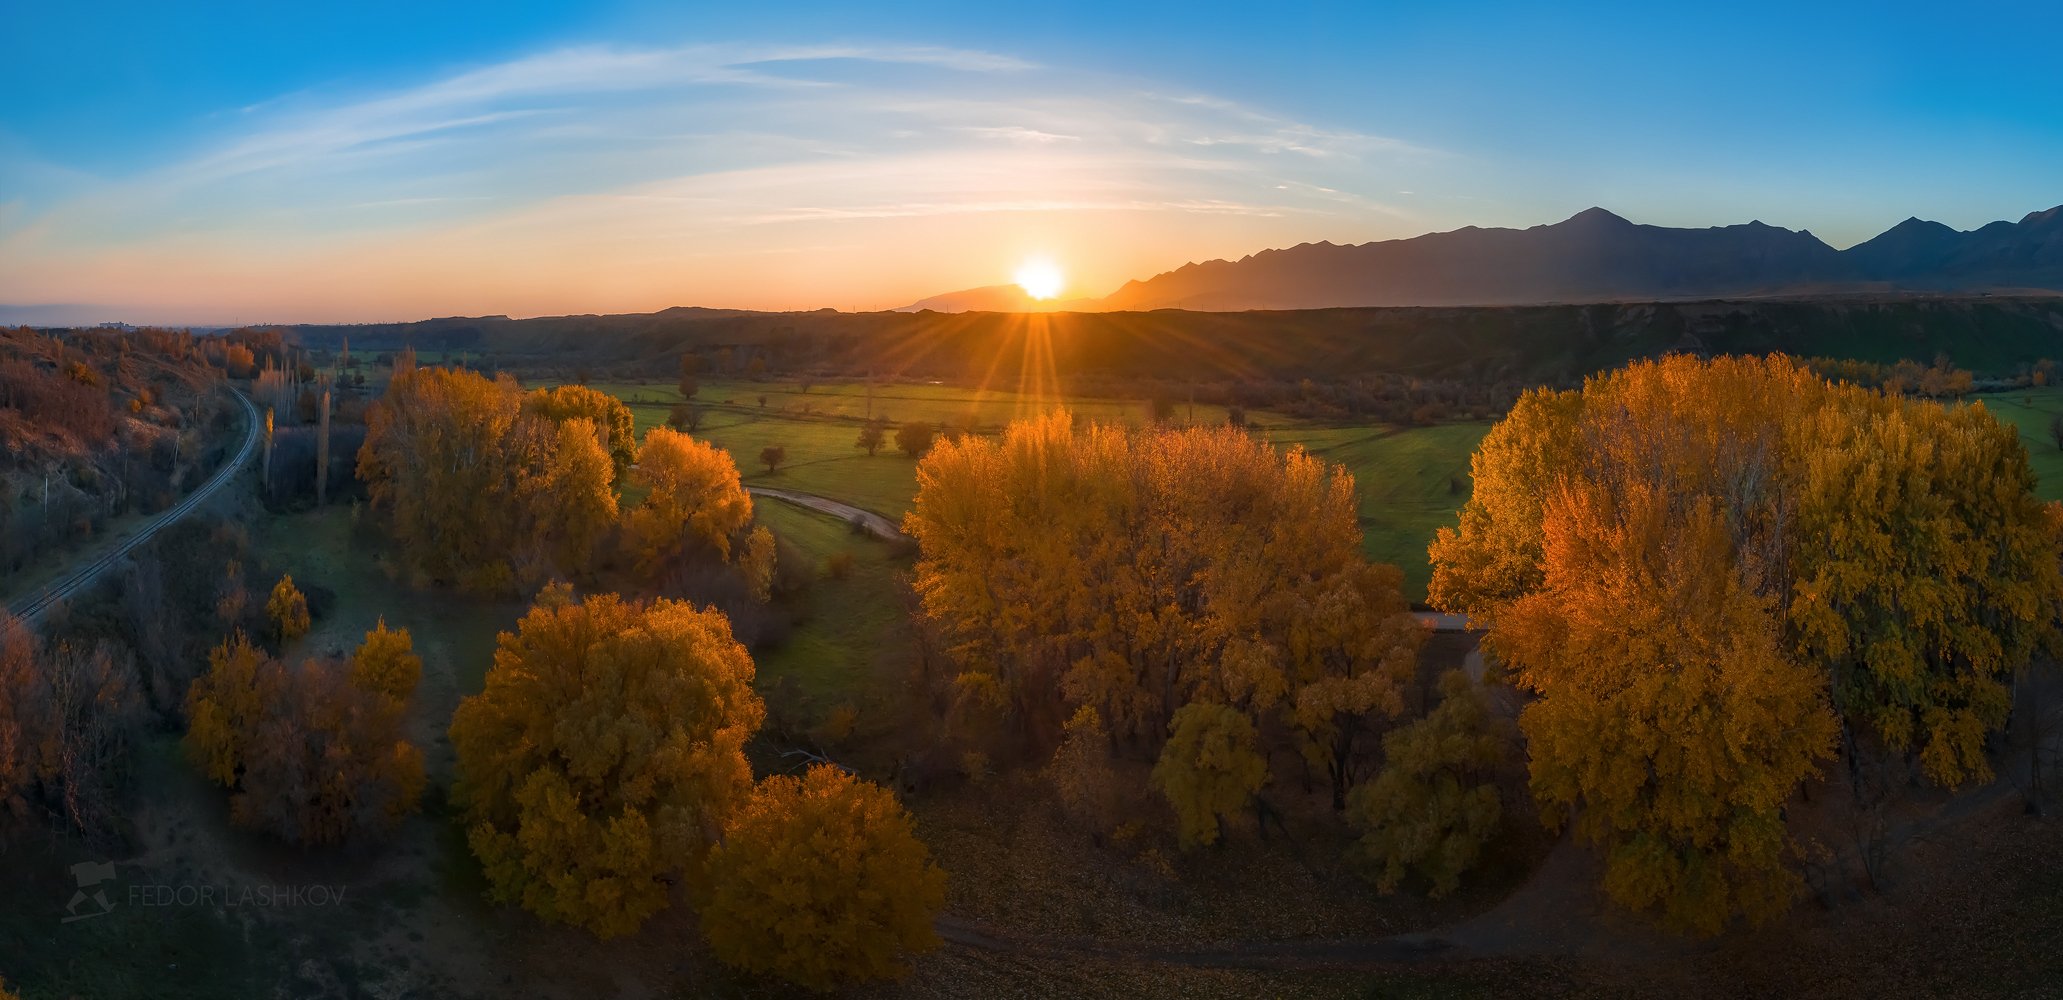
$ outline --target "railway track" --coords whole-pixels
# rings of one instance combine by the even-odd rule
[[[227,388],[246,412],[246,433],[238,451],[199,488],[143,525],[113,548],[53,582],[13,611],[18,619],[33,627],[39,624],[49,611],[91,587],[107,570],[121,562],[137,547],[151,539],[159,531],[187,516],[214,496],[244,468],[257,448],[260,432],[260,422],[255,407],[245,395],[233,388]]]

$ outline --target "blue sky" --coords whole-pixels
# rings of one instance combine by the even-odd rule
[[[431,314],[620,311],[687,303],[768,308],[886,308],[943,290],[1004,282],[1026,256],[1052,258],[1082,295],[1186,263],[1308,240],[1359,242],[1469,225],[1537,225],[1597,203],[1643,223],[1705,226],[1759,219],[1849,245],[1916,213],[1963,229],[2063,202],[2063,76],[2052,53],[2063,5],[1314,4],[1285,9],[1203,4],[698,5],[694,4],[34,4],[5,1],[0,17],[0,304],[84,306],[89,317],[189,322],[399,319]]]

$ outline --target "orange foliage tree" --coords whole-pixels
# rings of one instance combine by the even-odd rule
[[[1357,738],[1398,710],[1424,631],[1406,612],[1398,571],[1365,562],[1352,476],[1293,448],[1286,454],[1232,427],[1146,430],[1078,424],[1064,412],[1010,425],[1000,441],[970,436],[938,443],[918,466],[919,494],[905,525],[923,549],[915,580],[925,615],[941,629],[961,666],[959,689],[997,702],[1035,746],[1052,743],[1075,706],[1090,705],[1115,737],[1157,745],[1182,706],[1205,700],[1245,713],[1254,720],[1282,719],[1314,761],[1325,764],[1339,802],[1352,782]]]
[[[1786,358],[1665,358],[1591,379],[1581,391],[1528,393],[1485,440],[1474,459],[1475,496],[1432,546],[1431,602],[1489,627],[1486,647],[1538,696],[1523,712],[1536,798],[1608,848],[1607,890],[1628,905],[1659,907],[1678,923],[1714,931],[1735,913],[1761,919],[1781,910],[1798,888],[1781,808],[1844,733],[1874,736],[1893,752],[1915,746],[1932,777],[1946,785],[1985,775],[1981,737],[2004,721],[2008,680],[2048,633],[2063,595],[2057,514],[2034,499],[2024,448],[1980,406],[1949,408],[1828,382]]]
[[[898,977],[907,971],[906,958],[938,947],[933,922],[944,903],[945,877],[916,836],[910,818],[891,793],[833,766],[815,765],[801,778],[775,775],[764,780],[726,825],[723,840],[710,854],[701,925],[715,955],[724,962],[755,973],[770,974],[821,992],[858,981]]]
[[[633,481],[647,490],[642,503],[624,513],[624,540],[641,573],[649,575],[686,551],[701,551],[748,567],[763,600],[772,575],[773,540],[766,528],[751,529],[753,506],[729,453],[663,426],[648,432],[639,450]],[[760,562],[767,563],[761,572],[753,569]]]
[[[635,606],[610,593],[574,603],[567,587],[548,587],[514,633],[502,633],[484,691],[461,702],[449,729],[458,764],[457,799],[464,806],[470,846],[482,864],[496,899],[519,904],[548,920],[581,926],[604,938],[629,933],[669,902],[666,877],[693,872],[752,783],[742,744],[761,724],[765,710],[752,687],[753,663],[721,613],[667,600]]]
[[[211,651],[209,672],[196,679],[188,694],[188,754],[210,779],[232,790],[231,816],[240,825],[265,830],[296,844],[329,845],[391,828],[416,809],[426,782],[420,750],[402,736],[406,700],[414,687],[384,689],[359,682],[369,675],[355,664],[309,658],[296,670],[264,654],[239,634]]]
[[[97,830],[111,813],[110,777],[120,769],[141,719],[141,703],[131,679],[133,668],[106,645],[83,647],[64,642],[47,647],[20,621],[0,611],[0,811],[24,815],[33,803],[47,806],[80,830]]]
[[[271,592],[266,608],[268,618],[273,622],[276,636],[281,643],[289,642],[306,633],[312,624],[307,600],[295,585],[290,575],[284,575]]]
[[[525,407],[523,391],[508,377],[491,380],[469,371],[398,364],[386,393],[367,413],[367,436],[358,456],[358,476],[367,483],[374,508],[385,514],[400,554],[422,575],[476,589],[505,591],[556,576],[585,573],[597,542],[613,528],[618,510],[612,484],[616,467],[595,423],[571,404],[540,403]]]
[[[523,399],[523,411],[557,424],[564,424],[576,419],[586,419],[600,436],[602,445],[611,458],[613,470],[611,481],[618,480],[636,459],[636,442],[633,416],[627,405],[615,396],[581,385],[563,385],[530,391]]]

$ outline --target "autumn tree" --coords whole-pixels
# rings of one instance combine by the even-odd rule
[[[636,442],[633,416],[627,405],[614,396],[582,385],[564,385],[530,391],[523,399],[523,411],[560,425],[579,418],[588,421],[593,432],[599,434],[601,443],[613,466],[611,481],[620,478],[635,460]]]
[[[375,628],[365,633],[363,641],[351,659],[352,683],[364,689],[380,692],[398,700],[405,701],[415,689],[421,676],[422,660],[412,650],[412,638],[407,628],[389,630],[382,616],[377,622]]]
[[[25,816],[33,805],[50,809],[80,831],[99,832],[113,814],[113,781],[124,767],[142,717],[141,703],[132,680],[133,664],[108,644],[82,646],[68,641],[45,645],[24,623],[0,611],[0,811]]]
[[[884,442],[886,436],[884,420],[869,420],[861,428],[855,447],[866,450],[869,457],[874,457]]]
[[[1098,713],[1092,706],[1083,705],[1064,727],[1061,743],[1046,769],[1046,776],[1059,798],[1063,810],[1070,820],[1100,838],[1116,825],[1125,791],[1113,767],[1111,741]]]
[[[693,432],[699,428],[702,414],[701,408],[692,404],[683,403],[674,405],[669,412],[667,426],[678,431]]]
[[[1402,594],[1402,574],[1395,566],[1363,564],[1351,566],[1314,584],[1269,595],[1282,627],[1282,645],[1295,695],[1289,709],[1305,758],[1323,769],[1331,785],[1334,809],[1343,809],[1356,776],[1357,741],[1379,722],[1403,711],[1403,692],[1414,676],[1425,630],[1411,615]]]
[[[1797,887],[1782,805],[1845,733],[1853,766],[1867,736],[1893,752],[1916,748],[1929,775],[1945,785],[1986,775],[1981,739],[2003,721],[2011,678],[2049,629],[2063,592],[2057,571],[2058,515],[2034,500],[2024,447],[1979,406],[1951,408],[1827,381],[1788,359],[1669,357],[1591,379],[1580,392],[1528,393],[1485,440],[1474,458],[1475,497],[1432,546],[1431,602],[1488,626],[1487,645],[1537,697],[1524,711],[1535,797],[1609,849],[1606,889],[1627,904],[1658,906],[1678,922],[1711,931],[1737,913],[1761,919],[1781,910]]]
[[[932,444],[934,433],[933,426],[927,422],[904,422],[896,431],[895,442],[897,448],[910,458],[920,458],[928,452]]]
[[[1440,678],[1441,703],[1426,716],[1384,736],[1384,765],[1374,779],[1357,787],[1347,800],[1348,817],[1361,836],[1356,849],[1377,867],[1376,884],[1383,893],[1393,892],[1408,873],[1429,881],[1435,899],[1458,888],[1460,876],[1473,868],[1500,821],[1503,806],[1492,774],[1503,758],[1507,740],[1499,720],[1490,714],[1482,692],[1464,671],[1452,670]]]
[[[453,581],[471,589],[506,591],[524,584],[584,572],[599,540],[612,530],[618,514],[612,484],[615,465],[592,418],[568,414],[590,405],[606,410],[608,422],[619,421],[613,408],[578,389],[525,407],[523,393],[511,378],[489,380],[471,372],[398,363],[385,395],[367,411],[368,434],[358,456],[358,474],[367,484],[373,505],[387,520],[397,551],[409,567],[430,580]]]
[[[753,664],[721,613],[667,600],[636,606],[610,594],[575,602],[565,588],[547,588],[514,633],[502,633],[484,691],[461,702],[449,731],[457,758],[456,800],[463,806],[470,847],[480,860],[496,900],[519,904],[548,921],[576,924],[606,938],[628,933],[669,902],[668,879],[696,869],[752,786],[742,746],[763,720],[763,707],[752,687]]]
[[[1953,407],[1856,393],[1822,409],[1804,432],[1813,443],[1804,459],[1793,529],[1802,540],[1791,560],[1787,634],[1800,653],[1827,673],[1834,702],[1849,726],[1859,726],[1894,752],[1917,751],[1925,775],[1940,786],[1991,780],[1984,742],[2006,724],[2015,677],[2054,633],[2063,586],[2057,553],[2063,549],[2063,511],[2034,497],[2035,478],[2017,431],[1978,406]]]
[[[1169,737],[1153,770],[1152,781],[1177,814],[1180,841],[1183,847],[1207,846],[1218,842],[1224,818],[1242,812],[1267,780],[1267,763],[1257,750],[1255,728],[1246,715],[1230,706],[1199,701],[1190,703],[1175,713]]]
[[[1113,737],[1157,747],[1177,709],[1199,699],[1292,724],[1322,758],[1351,754],[1355,736],[1400,705],[1395,686],[1423,636],[1398,595],[1399,574],[1365,563],[1352,477],[1295,449],[1288,453],[1227,427],[1149,430],[1077,424],[1066,413],[1011,424],[1000,441],[971,436],[942,442],[918,466],[919,492],[905,527],[921,546],[914,587],[967,677],[981,676],[1028,744],[1049,747],[1076,707],[1093,706]],[[1339,767],[1342,791],[1351,769]]]
[[[288,574],[283,576],[273,589],[267,603],[266,612],[274,627],[276,638],[282,643],[290,642],[306,633],[310,627],[311,619],[307,600]]]
[[[369,675],[340,661],[311,657],[294,670],[264,654],[239,634],[211,651],[209,671],[195,681],[188,694],[187,753],[211,780],[231,790],[231,819],[240,825],[265,830],[296,844],[327,845],[387,831],[416,809],[426,782],[421,751],[403,737],[406,700],[414,685],[397,695],[362,682]]]
[[[748,537],[754,510],[730,453],[667,428],[649,430],[639,452],[633,481],[647,492],[641,503],[624,514],[625,545],[634,555],[641,573],[649,575],[684,552],[705,552],[722,561],[742,562],[746,556],[771,559],[771,538],[765,545],[765,553]]]
[[[906,812],[887,789],[860,780],[838,767],[818,764],[800,778],[778,775],[764,779],[726,825],[722,842],[710,853],[701,925],[715,955],[727,964],[824,992],[845,984],[905,975],[909,957],[937,948],[940,940],[932,926],[945,901],[945,873],[932,863]]]

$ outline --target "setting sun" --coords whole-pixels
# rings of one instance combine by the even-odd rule
[[[1054,298],[1064,288],[1064,276],[1057,266],[1049,260],[1041,258],[1026,261],[1015,274],[1015,281],[1032,299],[1043,300]]]

